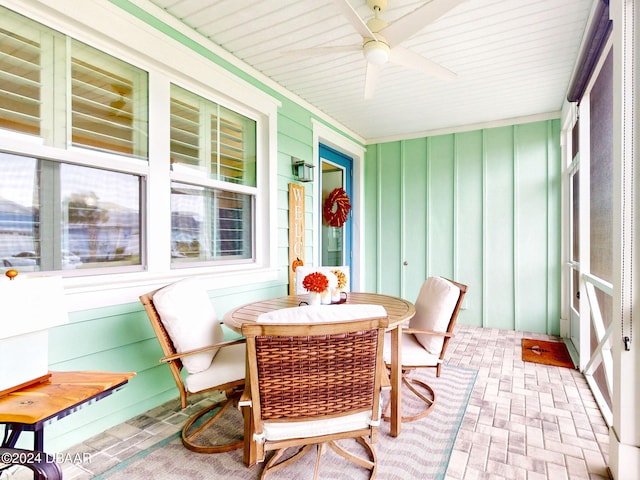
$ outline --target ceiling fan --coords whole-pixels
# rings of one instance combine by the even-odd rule
[[[389,62],[407,67],[429,75],[444,79],[451,79],[456,77],[455,73],[432,61],[399,45],[399,44],[461,3],[466,0],[431,0],[410,13],[389,24],[379,16],[387,8],[388,0],[367,0],[367,4],[375,15],[367,21],[362,20],[348,0],[333,0],[342,13],[363,38],[361,45],[314,48],[294,51],[289,53],[320,55],[338,52],[362,50],[367,63],[366,68],[364,97],[367,99],[372,97],[383,65]]]

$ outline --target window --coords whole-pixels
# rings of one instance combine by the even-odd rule
[[[255,121],[174,85],[171,85],[171,167],[173,179],[190,178],[191,184],[172,181],[171,199],[172,259],[175,264],[198,261],[245,260],[253,258],[252,226],[254,215],[253,203],[256,192],[256,127]],[[251,187],[241,189],[237,185]]]
[[[147,158],[147,96],[147,73],[96,49],[64,36],[50,29],[0,7],[0,93],[3,99],[0,111],[0,128],[42,137],[45,144],[65,147],[75,145],[143,158]],[[71,126],[67,127],[65,112],[69,112]],[[68,86],[71,98],[66,98]],[[65,135],[70,130],[69,138]]]
[[[117,13],[110,24],[103,25],[83,11],[42,16],[54,29],[0,6],[0,168],[8,174],[0,178],[0,266],[17,266],[30,271],[61,271],[66,277],[149,271],[155,279],[180,275],[170,269],[199,268],[198,273],[221,273],[220,282],[247,282],[238,272],[256,270],[255,281],[275,280],[276,243],[270,227],[275,216],[275,198],[268,187],[275,184],[275,176],[267,164],[278,155],[273,140],[277,134],[277,100],[256,88],[217,74],[225,70],[212,62],[176,53],[190,51],[189,46],[139,30],[129,28],[135,19],[121,17],[122,10],[108,2],[98,8]],[[71,18],[76,39],[63,34]],[[80,279],[69,283],[80,286],[102,283]],[[146,281],[145,273],[131,279]],[[137,50],[137,42],[145,46],[144,52]],[[105,276],[105,282],[119,281]],[[214,80],[201,83],[201,77]]]
[[[0,110],[0,128],[4,128],[33,135],[41,135],[41,118],[42,114],[41,101],[43,74],[42,35],[48,30],[3,8],[0,17],[0,93],[2,99]],[[57,37],[52,33],[48,33],[49,41],[51,42]]]
[[[79,147],[138,160],[147,158],[147,72],[0,7],[0,93],[3,98],[0,109],[0,128],[20,134],[39,137],[43,145],[57,147],[61,152],[57,159],[0,152],[0,167],[4,173],[0,180],[0,256],[3,267],[17,267],[26,271],[79,270],[93,268],[142,265],[141,220],[142,176],[64,162],[70,147]],[[88,152],[79,162],[101,163]]]
[[[172,185],[171,199],[172,223],[172,256],[174,261],[179,262],[208,261],[226,259],[252,259],[251,219],[253,215],[252,197],[248,195],[176,183]]]
[[[78,145],[147,159],[147,73],[76,41],[71,41],[71,119],[72,129],[71,144]]]
[[[0,167],[5,174],[0,179],[0,257],[4,268],[17,268],[22,271],[73,270],[111,266],[135,265],[140,263],[140,180],[138,176],[8,154],[0,154]]]

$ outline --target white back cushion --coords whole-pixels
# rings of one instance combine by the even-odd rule
[[[154,294],[153,301],[163,324],[173,342],[177,352],[183,352],[207,346],[223,341],[224,333],[218,320],[215,310],[203,285],[196,279],[186,279],[165,287]],[[182,359],[182,363],[189,373],[195,373],[208,369],[217,350],[207,352],[188,356]]]
[[[281,309],[262,314],[258,317],[257,322],[264,323],[304,323],[359,320],[360,319],[379,317],[386,317],[387,313],[384,307],[380,305],[358,304],[344,304],[340,305],[310,305]]]
[[[440,277],[429,277],[422,286],[415,304],[416,313],[410,322],[410,326],[417,329],[441,332],[446,331],[460,293],[459,287]],[[439,356],[445,337],[425,334],[415,334],[417,339],[429,353]]]

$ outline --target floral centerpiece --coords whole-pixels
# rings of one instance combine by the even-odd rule
[[[337,285],[337,289],[341,290],[341,291],[346,287],[347,281],[346,276],[344,272],[336,269],[331,271],[337,278],[338,281]]]
[[[322,293],[328,288],[329,284],[328,278],[323,274],[319,272],[312,272],[305,276],[303,280],[303,286],[308,292]]]
[[[332,302],[336,303],[341,301],[341,293],[347,285],[347,278],[345,273],[339,269],[331,270],[331,272],[335,276],[337,280],[337,284],[332,290]]]
[[[308,274],[304,278],[302,284],[305,289],[309,292],[309,305],[315,305],[321,303],[321,296],[329,287],[329,280],[325,274],[316,271]]]

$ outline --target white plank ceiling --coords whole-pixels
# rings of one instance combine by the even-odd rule
[[[418,136],[426,132],[534,115],[544,115],[561,109],[576,61],[593,0],[466,0],[400,44],[406,48],[440,64],[458,74],[454,80],[443,80],[394,64],[383,65],[373,98],[364,100],[366,62],[361,51],[344,52],[313,56],[294,55],[283,53],[294,49],[362,44],[362,37],[347,20],[334,0],[151,0],[155,5],[347,127],[367,141]],[[388,7],[380,16],[389,23],[424,5],[426,0],[389,0]],[[365,0],[348,0],[359,16],[366,20],[373,16]]]

